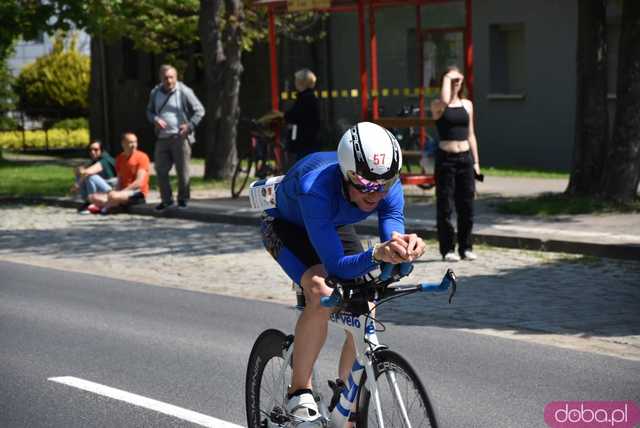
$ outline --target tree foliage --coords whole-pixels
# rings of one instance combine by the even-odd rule
[[[19,99],[19,107],[29,114],[39,116],[50,116],[46,112],[55,112],[57,117],[72,117],[82,115],[88,108],[88,92],[90,77],[90,58],[77,51],[74,37],[68,49],[64,49],[64,36],[60,34],[55,37],[53,48],[50,54],[40,57],[33,63],[26,66],[21,72],[17,79],[15,86]]]
[[[90,33],[112,40],[125,36],[133,41],[136,49],[146,52],[164,55],[167,61],[179,65],[184,64],[194,56],[201,62],[202,56],[197,48],[200,43],[199,25],[201,8],[200,0],[150,0],[124,1],[97,0],[79,4],[75,1],[65,0],[57,3],[68,3],[74,13],[67,11],[67,16],[82,17],[76,21]],[[280,14],[276,19],[276,31],[285,37],[310,42],[324,36],[317,24],[327,15],[314,12]],[[250,51],[255,43],[266,40],[268,35],[267,16],[266,7],[252,7],[252,1],[239,1],[244,11],[242,23],[240,43],[242,50]],[[215,11],[215,26],[221,32],[225,31],[226,25],[236,25],[228,19],[233,15],[225,12],[228,7],[222,6]]]
[[[134,1],[112,0],[48,0],[44,2],[33,0],[3,0],[1,7],[2,23],[6,22],[8,31],[2,35],[8,40],[13,40],[17,37],[29,38],[41,31],[49,33],[58,28],[68,29],[71,24],[86,31],[93,36],[98,36],[110,41],[125,37],[132,40],[136,49],[160,55],[181,69],[193,59],[205,69],[208,102],[205,123],[207,127],[207,153],[219,151],[223,154],[223,166],[218,162],[206,169],[214,176],[223,176],[235,166],[235,128],[237,124],[239,83],[242,71],[241,52],[251,50],[256,42],[267,40],[268,31],[266,7],[254,7],[251,0],[236,0],[214,1],[219,5],[211,15],[203,16],[209,21],[210,29],[217,33],[214,44],[201,40],[202,2],[198,0],[138,0]],[[310,42],[323,36],[319,24],[325,15],[312,12],[277,15],[276,26],[278,34],[288,38]],[[230,114],[233,120],[220,121],[222,112]],[[214,61],[208,61],[208,56],[215,55]],[[4,41],[0,37],[0,49]]]
[[[16,124],[14,120],[7,116],[7,113],[15,108],[16,100],[16,96],[12,86],[14,78],[9,69],[6,59],[0,57],[0,130],[15,128]]]
[[[31,40],[36,38],[42,33],[53,34],[56,30],[70,31],[74,24],[86,22],[87,7],[84,0],[50,0],[46,1],[36,0],[1,0],[0,6],[0,55],[9,55],[14,42],[18,39]]]

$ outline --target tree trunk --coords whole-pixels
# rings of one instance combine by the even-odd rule
[[[101,54],[101,39],[97,36],[93,36],[90,43],[91,55],[91,73],[89,89],[89,98],[91,101],[89,104],[89,117],[90,139],[92,141],[98,139],[103,141],[103,143],[108,143],[108,139],[105,133],[106,126],[104,118],[104,105],[103,98],[104,92],[102,86],[102,72],[104,68],[103,58]]]
[[[217,146],[220,140],[219,135],[219,125],[221,110],[220,96],[222,91],[222,76],[221,65],[225,59],[216,18],[221,4],[221,0],[200,0],[199,31],[203,54],[206,87],[205,104],[206,114],[204,118],[205,133],[204,131],[205,164],[204,178],[209,179],[217,178],[219,174],[217,170]]]
[[[576,108],[575,136],[573,162],[567,194],[596,196],[600,188],[608,137],[607,82],[607,50],[606,27],[606,0],[578,0],[578,36],[577,51]]]
[[[216,170],[220,178],[230,178],[238,160],[236,147],[237,127],[240,114],[239,96],[241,76],[243,71],[241,59],[242,51],[242,36],[244,16],[242,0],[225,0],[225,12],[226,24],[223,35],[224,52],[226,60],[224,64],[223,85],[219,140],[216,149],[217,154],[216,159],[217,166]]]
[[[612,141],[607,154],[602,185],[602,194],[606,198],[625,203],[633,200],[637,195],[637,190],[640,177],[640,2],[627,0],[623,5],[622,20],[617,81],[617,102]]]

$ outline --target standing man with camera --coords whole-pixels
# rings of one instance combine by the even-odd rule
[[[189,183],[190,179],[189,166],[191,155],[191,146],[195,141],[195,129],[202,119],[205,113],[204,107],[190,88],[178,80],[176,69],[170,65],[161,65],[159,72],[161,83],[151,90],[147,111],[147,118],[154,126],[157,138],[154,155],[158,185],[161,196],[161,203],[156,206],[156,210],[161,211],[172,206],[174,202],[169,177],[169,172],[175,164],[178,180],[178,208],[186,208],[190,195]]]

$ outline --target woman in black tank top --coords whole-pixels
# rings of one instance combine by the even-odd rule
[[[480,174],[479,160],[473,120],[473,105],[470,100],[463,98],[462,93],[464,77],[456,66],[450,66],[442,78],[441,97],[431,102],[431,110],[438,130],[440,141],[436,159],[435,174],[436,182],[437,226],[440,251],[444,261],[455,262],[461,259],[472,260],[478,258],[472,251],[472,232],[474,212],[475,177]],[[458,244],[457,255],[454,237],[455,233],[451,218],[454,206],[457,214]]]

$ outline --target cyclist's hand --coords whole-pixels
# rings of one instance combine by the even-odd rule
[[[407,248],[406,248],[408,261],[412,261],[420,257],[425,253],[426,245],[422,239],[415,234],[407,234],[403,236],[407,243]]]
[[[414,234],[407,235],[394,232],[390,240],[376,246],[375,259],[384,262],[395,264],[406,262],[410,262],[421,255],[424,250],[424,242]]]
[[[376,250],[375,258],[381,261],[394,264],[410,262],[422,256],[425,250],[425,245],[422,239],[415,234],[402,234],[394,232],[391,239],[379,245]]]

